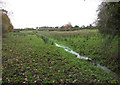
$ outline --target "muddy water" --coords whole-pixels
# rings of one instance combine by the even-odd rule
[[[77,57],[78,58],[88,60],[93,66],[101,68],[107,73],[108,73],[114,77],[116,79],[118,79],[118,76],[109,69],[107,67],[103,66],[102,66],[99,64],[98,64],[90,58],[83,56],[79,55],[79,53],[77,53],[69,48],[64,46],[58,45],[60,44],[55,43],[56,46],[59,47],[64,48],[64,50],[68,52],[76,55]]]

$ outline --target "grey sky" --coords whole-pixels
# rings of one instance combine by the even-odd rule
[[[73,26],[77,25],[81,26],[84,25],[86,26],[93,23],[97,18],[97,14],[96,11],[98,8],[99,3],[100,5],[100,1],[98,0],[85,0],[87,1],[81,0],[3,0],[7,2],[6,8],[9,12],[10,17],[11,21],[15,28],[19,28],[32,27],[48,26],[61,26],[68,23],[69,21]],[[13,11],[13,15],[12,13]]]

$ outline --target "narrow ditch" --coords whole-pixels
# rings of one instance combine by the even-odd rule
[[[101,66],[101,65],[97,63],[93,60],[90,58],[84,56],[80,56],[79,53],[77,53],[69,48],[58,44],[56,43],[54,44],[58,47],[64,48],[64,50],[77,56],[77,58],[82,59],[84,59],[90,62],[90,64],[96,67],[101,68],[107,73],[113,77],[117,80],[118,80],[118,75],[111,71],[111,70],[104,66]]]

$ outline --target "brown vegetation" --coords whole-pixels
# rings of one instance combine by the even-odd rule
[[[7,14],[7,11],[2,9],[3,10],[0,10],[1,15],[2,13],[2,22],[0,23],[2,26],[2,33],[6,33],[13,30],[13,26]]]
[[[72,27],[71,23],[69,23],[67,24],[62,26],[61,28],[69,29],[73,28]]]

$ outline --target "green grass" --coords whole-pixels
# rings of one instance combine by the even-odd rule
[[[9,37],[3,38],[2,62],[3,74],[2,73],[3,81],[1,82],[6,83],[6,82],[11,83],[56,83],[117,83],[118,81],[116,80],[110,75],[104,72],[101,68],[97,68],[91,65],[88,61],[79,59],[76,58],[76,56],[63,50],[64,49],[55,46],[54,44],[46,43],[45,42],[42,38],[37,36],[37,33],[39,36],[39,34],[43,35],[44,33],[38,32],[29,32],[21,31],[23,32],[15,33],[11,33],[7,35]],[[61,43],[74,49],[71,45],[70,47],[70,39],[67,34],[67,37],[64,37],[68,40],[64,42],[64,40],[62,41],[62,39],[61,35],[57,35],[58,39]],[[47,37],[46,37],[50,42],[56,40],[55,36],[48,39],[48,38],[49,32],[45,33],[45,34]],[[79,34],[77,36],[75,34],[69,36],[76,36],[76,38]],[[79,52],[76,50],[75,50],[75,51]]]
[[[89,57],[93,59],[99,63],[100,64],[107,67],[118,74],[119,74],[119,68],[118,70],[119,63],[118,63],[120,59],[118,57],[118,41],[120,40],[119,36],[116,35],[113,39],[111,35],[105,35],[107,36],[102,35],[97,31],[99,30],[80,30],[78,31],[71,31],[67,32],[67,31],[62,32],[58,31],[48,32],[47,31],[39,32],[39,33],[51,38],[52,38],[59,41],[60,43],[61,44],[62,44],[69,47],[70,48],[74,49],[73,50],[81,55]]]

